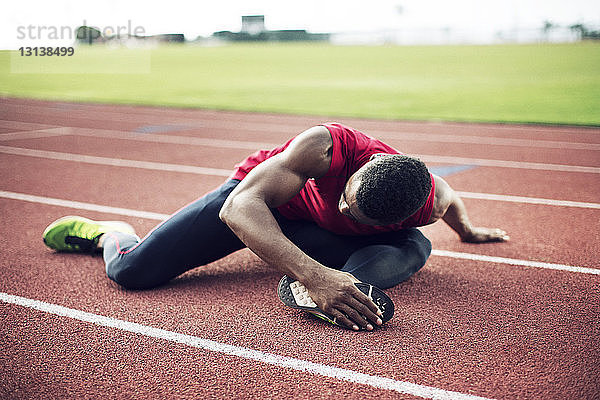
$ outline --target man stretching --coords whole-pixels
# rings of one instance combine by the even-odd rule
[[[258,151],[236,166],[231,178],[220,187],[185,207],[160,224],[141,241],[129,225],[119,222],[98,222],[79,217],[64,217],[51,224],[44,232],[44,243],[55,250],[87,252],[102,248],[108,277],[128,289],[146,289],[160,285],[193,268],[210,263],[247,246],[269,265],[302,284],[317,307],[328,315],[334,323],[352,330],[371,329],[382,323],[381,312],[369,297],[354,284],[364,282],[383,289],[394,286],[410,277],[424,265],[431,252],[431,242],[416,228],[442,219],[466,242],[508,241],[507,233],[499,229],[477,228],[471,225],[462,201],[443,179],[430,173],[421,161],[401,154],[395,149],[352,128],[329,122],[307,130],[276,149]]]

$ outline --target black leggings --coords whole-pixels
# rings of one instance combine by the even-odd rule
[[[204,196],[180,210],[158,226],[140,241],[135,236],[116,232],[106,233],[104,244],[104,257],[107,275],[118,284],[128,289],[145,289],[160,285],[193,268],[213,262],[245,247],[233,232],[217,217],[226,198],[240,181],[229,180],[216,190]],[[407,279],[424,265],[431,252],[431,242],[415,228],[369,236],[346,236],[334,234],[319,227],[313,222],[301,220],[289,220],[273,209],[273,214],[285,235],[309,256],[329,267],[352,273],[356,278],[382,288],[389,288]]]

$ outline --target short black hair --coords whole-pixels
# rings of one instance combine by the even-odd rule
[[[383,224],[391,224],[400,222],[411,216],[426,202],[431,190],[431,179],[429,171],[423,162],[418,159],[404,155],[387,155],[370,161],[358,177],[360,181],[356,196],[357,205],[364,215]]]

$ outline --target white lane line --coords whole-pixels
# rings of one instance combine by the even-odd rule
[[[190,335],[183,334],[123,320],[104,316],[41,301],[0,292],[0,301],[71,319],[120,330],[214,352],[237,357],[275,366],[335,379],[369,386],[380,389],[402,393],[429,399],[484,400],[486,398],[393,379],[359,372],[304,360],[218,342]]]
[[[0,111],[0,127],[8,131],[13,132],[17,132],[35,130],[40,130],[58,128],[64,128],[61,126],[54,124],[35,123],[31,122],[25,122],[17,120],[9,120],[6,116],[2,116]]]
[[[62,136],[71,134],[71,128],[64,128],[60,127],[58,128],[53,128],[27,131],[6,133],[4,134],[0,134],[0,141],[18,140],[25,139],[33,139],[49,137]]]
[[[484,200],[500,201],[509,202],[529,204],[535,204],[557,206],[596,209],[600,209],[600,204],[598,203],[579,202],[563,200],[559,200],[540,198],[526,197],[522,196],[504,195],[481,193],[457,191],[456,192],[460,197],[465,198]]]
[[[537,147],[596,151],[600,149],[600,144],[592,143],[581,143],[557,141],[547,141],[507,138],[502,138],[433,134],[402,132],[393,133],[384,131],[368,131],[371,135],[380,139],[393,140],[404,140],[434,142],[476,144],[499,145],[533,148]],[[205,146],[256,150],[274,148],[282,143],[275,143],[227,140],[186,136],[155,134],[142,134],[123,131],[80,128],[70,128],[73,135],[96,137],[102,137],[162,143],[170,143]]]
[[[0,197],[4,198],[51,205],[77,209],[110,213],[118,215],[138,217],[143,218],[161,221],[169,217],[169,215],[115,207],[71,201],[59,199],[5,191],[0,191]],[[488,262],[503,264],[524,266],[566,271],[573,272],[600,275],[600,269],[542,262],[490,256],[433,249],[431,255]]]
[[[588,274],[600,275],[600,269],[559,264],[525,260],[491,256],[442,250],[433,249],[431,254],[437,256],[480,261],[503,264],[540,268],[564,271]]]
[[[502,160],[483,159],[433,155],[415,155],[418,157],[425,163],[440,163],[464,165],[473,165],[491,167],[540,170],[555,171],[569,172],[600,173],[600,167],[582,166],[559,164],[553,164],[530,162],[526,162]]]
[[[20,193],[4,191],[0,191],[0,197],[10,199],[56,206],[76,209],[80,210],[93,211],[113,214],[118,215],[136,217],[161,221],[169,217],[170,215],[151,212],[122,208],[108,206],[53,198],[32,195]]]
[[[228,177],[232,174],[232,170],[219,169],[184,165],[122,159],[103,157],[83,155],[68,153],[4,146],[0,146],[0,152],[8,154],[68,161],[80,162],[94,164],[122,167],[126,167],[146,169],[163,171],[188,173]]]
[[[231,170],[163,163],[83,155],[68,153],[4,146],[0,146],[0,153],[60,160],[115,166],[129,167],[159,170],[221,176],[231,176]],[[527,162],[482,159],[427,155],[417,155],[422,161],[426,162],[465,165],[472,165],[494,167],[541,170],[592,173],[600,173],[600,167],[580,166],[557,164],[550,164]]]
[[[227,177],[231,176],[232,170],[210,168],[184,165],[120,159],[64,153],[49,151],[29,149],[5,146],[0,146],[0,152],[8,154],[53,159],[64,161],[70,161],[104,165],[147,169],[174,172],[179,172]],[[546,199],[520,196],[489,194],[485,193],[463,192],[457,192],[461,197],[485,200],[490,200],[521,203],[586,208],[596,209],[600,208],[600,204],[562,200]]]
[[[374,121],[366,119],[348,119],[348,123],[373,136],[402,139],[432,142],[472,143],[549,148],[564,148],[586,150],[600,150],[600,144],[594,143],[494,137],[484,136],[437,134],[428,133],[410,132],[411,126],[452,128],[461,127],[475,128],[487,131],[496,131],[501,134],[505,132],[522,132],[526,134],[536,133],[568,136],[586,134],[597,137],[598,127],[581,127],[553,125],[545,126],[508,124],[435,122],[431,121],[416,122],[398,121],[397,126],[386,122],[387,130],[380,127],[368,128]],[[133,115],[162,124],[184,124],[201,129],[242,129],[246,131],[281,133],[298,133],[312,125],[325,122],[322,117],[305,117],[282,114],[278,115],[259,116],[262,121],[239,120],[239,116],[246,118],[253,116],[247,113],[231,111],[211,112],[209,115],[178,110],[141,108],[106,109],[106,105],[102,105],[100,109],[94,105],[86,105],[75,103],[63,103],[78,107],[81,113],[93,113],[96,119],[109,119],[116,120]],[[44,104],[14,104],[6,103],[5,107],[19,108],[20,114],[26,111],[33,114],[56,106]]]
[[[411,140],[463,143],[483,143],[493,145],[507,145],[552,148],[567,148],[589,150],[599,150],[600,144],[594,143],[558,141],[551,141],[535,139],[526,139],[463,135],[455,135],[412,132],[408,131],[410,125],[437,127],[463,127],[471,125],[479,129],[487,131],[494,130],[502,133],[506,131],[511,132],[521,131],[525,133],[560,134],[568,136],[576,134],[586,134],[595,135],[597,128],[583,127],[576,130],[571,126],[565,126],[562,130],[556,126],[541,127],[533,125],[528,126],[505,124],[458,124],[446,122],[437,123],[429,121],[410,124],[400,121],[397,127],[386,124],[389,128],[385,130],[379,127],[371,129],[367,127],[374,121],[349,119],[348,123],[357,126],[364,124],[363,131],[373,136],[404,139],[403,135],[408,135]],[[275,121],[278,117],[268,116],[275,122],[240,120],[227,120],[227,115],[241,115],[248,118],[248,113],[225,112],[213,113],[207,117],[185,113],[178,113],[174,115],[168,110],[151,110],[129,109],[124,111],[103,109],[84,111],[93,113],[101,116],[96,118],[122,119],[124,115],[130,116],[131,114],[148,118],[156,118],[157,112],[165,118],[167,122],[175,124],[182,123],[200,128],[233,129],[242,129],[248,131],[270,132],[275,133],[289,132],[291,128],[299,132],[307,128],[311,124],[317,124],[323,122],[319,117],[296,117],[293,122],[289,122],[290,115],[282,115],[283,122]],[[53,108],[43,105],[15,105],[22,113],[24,106],[35,112],[40,109]],[[215,119],[215,114],[221,118]]]
[[[270,149],[281,145],[281,143],[256,142],[248,141],[226,140],[220,139],[158,134],[148,134],[108,130],[77,128],[70,128],[72,135],[91,137],[113,138],[117,139],[156,143],[180,144],[207,147],[245,149],[255,151],[261,149]]]
[[[600,144],[592,143],[582,143],[558,141],[548,141],[521,139],[468,136],[423,133],[378,131],[369,129],[369,134],[380,139],[393,140],[406,140],[431,142],[497,145],[533,148],[553,148],[596,151],[600,149]],[[172,135],[156,134],[143,134],[124,131],[81,128],[70,128],[73,135],[96,137],[102,137],[162,143],[170,143],[240,149],[269,149],[280,145],[282,143],[275,143],[229,140]]]
[[[600,150],[600,144],[594,143],[577,142],[555,141],[530,139],[504,138],[481,136],[464,136],[444,134],[421,133],[405,132],[400,131],[394,132],[375,130],[364,130],[371,135],[380,139],[393,140],[409,140],[414,142],[419,141],[438,143],[484,144],[486,145],[505,146],[536,148],[549,148],[596,151]]]

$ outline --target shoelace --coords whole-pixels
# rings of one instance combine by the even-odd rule
[[[65,243],[71,245],[78,246],[81,251],[86,252],[94,253],[96,250],[96,242],[94,239],[90,239],[73,236],[66,236],[65,239]]]

